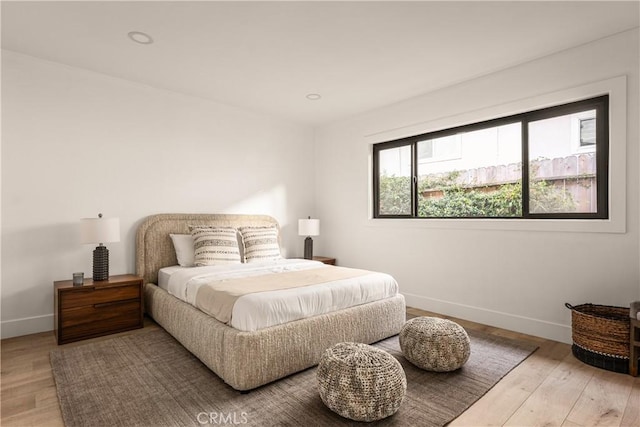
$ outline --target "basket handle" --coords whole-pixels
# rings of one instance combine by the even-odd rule
[[[569,303],[565,303],[565,306],[569,309],[574,310],[574,306],[573,306]]]

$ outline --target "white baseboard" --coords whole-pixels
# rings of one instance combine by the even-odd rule
[[[0,338],[2,339],[31,334],[49,331],[53,331],[54,317],[53,313],[47,315],[37,316],[19,319],[1,321]]]
[[[491,326],[497,327],[543,338],[570,344],[572,343],[571,332],[570,326],[522,316],[515,315],[507,313],[430,298],[422,296],[404,293],[407,306],[422,309],[449,316],[457,317],[463,319]]]
[[[483,324],[523,333],[565,343],[572,343],[570,326],[545,321],[507,313],[430,298],[422,296],[404,293],[407,306],[417,308],[472,321]],[[49,331],[53,329],[54,315],[45,315],[5,321],[1,321],[1,339]]]

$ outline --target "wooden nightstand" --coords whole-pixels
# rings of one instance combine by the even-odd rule
[[[330,265],[335,265],[336,263],[336,259],[334,258],[325,257],[321,256],[313,256],[313,260],[322,262],[322,263]]]
[[[133,275],[111,276],[108,280],[95,282],[91,279],[84,279],[84,286],[73,286],[72,280],[54,281],[54,331],[58,344],[62,344],[85,339],[143,327],[143,308],[142,293],[143,278]]]

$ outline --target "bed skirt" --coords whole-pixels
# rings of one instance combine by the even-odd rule
[[[399,333],[406,320],[405,298],[400,294],[390,298],[338,311],[251,332],[240,331],[224,324],[186,303],[172,296],[155,285],[148,282],[145,286],[145,308],[147,313],[185,347],[234,389],[244,391],[252,389],[316,365],[326,349],[339,342],[358,342],[370,344]]]

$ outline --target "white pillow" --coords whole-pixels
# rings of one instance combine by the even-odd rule
[[[240,263],[241,261],[237,237],[237,229],[230,227],[202,227],[196,226],[190,228],[194,243],[195,261],[195,266],[202,266]]]
[[[193,238],[191,234],[170,234],[174,247],[176,253],[176,257],[180,266],[185,267],[193,267],[195,263],[195,257],[194,242]]]
[[[246,263],[256,262],[281,259],[280,249],[278,239],[278,229],[275,227],[244,227],[238,228],[241,234],[244,247],[244,255]]]

